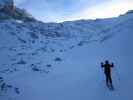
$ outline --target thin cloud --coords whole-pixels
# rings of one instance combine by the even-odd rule
[[[87,7],[84,9],[79,12],[81,13],[76,13],[71,16],[67,16],[63,18],[65,19],[62,19],[66,21],[69,20],[73,20],[86,19],[90,19],[103,18],[107,18],[116,17],[127,12],[129,10],[133,10],[133,0],[119,0],[115,1],[117,0],[113,0],[109,2],[105,2],[101,4],[96,5],[91,7]]]
[[[84,19],[91,19],[102,18],[115,17],[126,12],[131,9],[133,9],[133,0],[15,0],[16,4],[24,8],[34,16],[38,19],[43,21],[46,22],[59,22],[71,20]]]

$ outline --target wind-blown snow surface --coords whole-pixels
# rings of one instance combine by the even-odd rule
[[[129,13],[124,15],[117,18],[98,20],[87,20],[89,21],[82,20],[73,22],[55,23],[28,22],[24,22],[16,20],[8,20],[0,22],[0,78],[0,84],[1,88],[0,93],[0,100],[107,100],[133,100],[133,80],[132,76],[133,72],[132,64],[133,54],[133,44],[132,46],[133,38],[133,13]],[[100,66],[101,61],[106,61],[104,60],[108,59],[115,64],[114,68],[112,70],[113,78],[113,82],[115,89],[114,91],[110,91],[106,88],[103,71]]]

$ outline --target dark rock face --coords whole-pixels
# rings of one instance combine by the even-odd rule
[[[25,21],[35,21],[35,19],[23,9],[18,8],[14,5],[14,1],[12,0],[0,0],[0,20],[9,19],[13,19]]]
[[[133,14],[133,10],[129,10],[126,14]]]
[[[0,9],[2,9],[13,10],[14,8],[14,1],[12,0],[0,0]]]
[[[4,19],[5,18],[6,20],[7,16],[7,15],[11,15],[10,16],[14,14],[15,9],[14,2],[13,0],[0,0],[0,17],[1,15],[0,20],[1,18]]]

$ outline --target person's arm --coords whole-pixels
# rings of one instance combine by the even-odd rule
[[[112,62],[111,67],[114,67],[114,63],[113,64]]]
[[[104,65],[103,62],[101,62],[101,66],[103,69]]]

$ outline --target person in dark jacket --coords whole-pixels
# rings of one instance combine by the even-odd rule
[[[111,72],[111,68],[115,66],[114,65],[113,62],[111,65],[107,59],[105,62],[105,65],[102,61],[101,66],[103,69],[104,67],[104,72],[106,79],[106,84],[107,86],[111,85],[112,87],[112,83]]]

